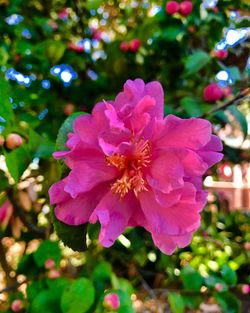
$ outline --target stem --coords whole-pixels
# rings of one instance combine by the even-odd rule
[[[203,118],[216,112],[222,110],[224,110],[231,105],[235,104],[237,105],[243,101],[244,100],[249,99],[250,101],[250,97],[248,95],[250,92],[250,88],[247,88],[243,90],[237,95],[232,99],[225,103],[217,107],[199,117]]]

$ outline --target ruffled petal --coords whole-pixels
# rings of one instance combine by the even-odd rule
[[[185,183],[184,187],[179,190],[181,196],[180,201],[169,207],[167,203],[165,207],[157,202],[153,194],[149,192],[144,192],[140,194],[140,202],[143,213],[144,212],[148,225],[148,229],[151,233],[155,233],[168,235],[175,236],[181,236],[194,231],[199,227],[200,223],[200,217],[199,213],[203,204],[199,198],[197,202],[196,195],[197,193],[195,187],[189,183]]]
[[[211,138],[211,132],[212,130],[210,122],[203,119],[196,118],[184,119],[179,118],[173,115],[169,115],[165,118],[164,123],[160,121],[156,126],[155,132],[154,143],[157,148],[169,148],[173,147],[178,148],[186,148],[194,150],[198,150],[205,146],[209,142]]]
[[[58,203],[55,208],[55,214],[57,219],[69,225],[79,225],[88,222],[90,216],[100,199],[107,190],[107,187],[100,185],[88,192],[83,194],[81,194],[77,197],[73,199],[68,195],[68,199]],[[64,193],[63,189],[61,192]]]
[[[181,248],[185,247],[191,243],[193,233],[189,233],[182,236],[174,236],[164,235],[153,233],[152,234],[152,238],[154,242],[155,245],[164,253],[168,255],[171,255],[178,247]]]
[[[175,151],[170,150],[166,150],[164,154],[161,154],[158,158],[154,160],[150,166],[149,172],[146,177],[148,184],[154,189],[156,189],[164,193],[169,193],[171,190],[179,188],[183,186],[183,180],[184,172],[183,167]]]
[[[127,194],[125,198],[121,201],[117,195],[114,195],[109,191],[101,200],[93,212],[89,219],[90,223],[95,223],[99,221],[101,225],[101,230],[99,236],[99,240],[101,244],[105,247],[110,247],[121,233],[125,230],[131,217],[133,212],[136,208],[136,200],[135,196],[131,193]]]
[[[70,173],[65,184],[64,190],[70,194],[72,198],[76,198],[80,193],[88,192],[94,187],[103,182],[107,182],[107,183],[118,175],[118,170],[114,167],[110,167],[105,163],[104,158],[101,161],[91,164],[92,166],[85,162],[78,163],[78,164]]]

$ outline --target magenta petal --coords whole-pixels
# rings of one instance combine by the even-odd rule
[[[185,183],[184,187],[180,190],[181,198],[179,202],[170,207],[169,208],[167,202],[165,207],[157,203],[152,193],[145,192],[140,195],[140,199],[141,207],[145,215],[148,225],[148,230],[152,233],[156,233],[175,236],[179,236],[184,235],[195,230],[199,227],[200,223],[200,218],[199,211],[200,213],[202,203],[196,199],[196,190],[193,185],[189,183]]]
[[[152,234],[152,237],[155,244],[162,252],[168,255],[170,255],[174,252],[177,247],[182,248],[190,244],[192,240],[192,237],[193,233],[188,233],[188,234],[181,236],[172,236],[156,234]]]
[[[164,193],[167,193],[174,189],[179,188],[183,186],[183,181],[184,171],[180,161],[175,151],[170,150],[166,150],[163,154],[153,161],[150,167],[149,173],[147,176],[147,181],[152,188],[160,191]]]
[[[69,196],[64,190],[65,183],[65,179],[63,180],[62,180],[53,184],[50,188],[49,191],[50,203],[53,204],[54,204],[68,200]]]
[[[105,162],[103,157],[103,162],[92,164],[96,167],[89,166],[87,163],[82,162],[77,165],[70,173],[64,188],[64,190],[70,194],[72,198],[75,198],[81,193],[87,192],[97,185],[103,182],[107,181],[107,182],[116,177],[118,173],[116,168],[112,167],[108,167]]]
[[[208,168],[207,163],[203,161],[203,160],[200,156],[200,154],[188,149],[183,149],[177,152],[176,152],[180,159],[183,167],[184,168],[185,176],[201,176],[206,172]]]
[[[104,247],[110,247],[121,233],[123,232],[128,225],[128,222],[132,214],[135,207],[136,200],[133,194],[129,194],[121,201],[119,197],[108,192],[101,200],[93,212],[89,219],[90,223],[95,223],[99,220],[101,226],[101,230],[99,236],[99,240]]]
[[[156,105],[151,109],[150,114],[151,115],[155,116],[158,119],[163,119],[164,115],[163,116],[164,108],[164,94],[163,89],[160,83],[156,81],[155,81],[147,84],[146,83],[145,90],[146,94],[150,96],[155,99],[156,103]]]
[[[71,197],[68,197],[68,200],[64,200],[64,201],[57,204],[54,211],[57,218],[58,219],[63,222],[70,225],[79,225],[88,222],[90,216],[100,199],[106,190],[103,186],[99,186],[86,193],[81,194],[76,198],[72,199]]]
[[[206,145],[210,141],[211,137],[211,123],[203,119],[195,118],[185,119],[181,119],[173,115],[168,115],[164,121],[164,125],[160,122],[158,128],[156,132],[155,142],[159,148],[168,148],[172,147],[181,148],[179,147],[186,148],[196,150],[200,149]]]

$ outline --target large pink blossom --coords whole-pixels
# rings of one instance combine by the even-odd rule
[[[63,158],[70,171],[69,175],[51,187],[50,192],[51,204],[55,204],[55,214],[58,219],[70,225],[77,225],[89,222],[93,223],[100,222],[101,226],[99,240],[103,246],[110,247],[127,226],[141,226],[151,233],[155,245],[166,254],[170,254],[178,247],[184,247],[190,243],[193,232],[197,230],[200,224],[200,213],[205,204],[207,193],[202,190],[202,176],[208,168],[222,159],[222,144],[218,137],[212,134],[212,127],[208,121],[198,118],[182,119],[173,115],[163,116],[164,97],[161,85],[157,81],[146,84],[140,79],[126,81],[122,92],[118,94],[114,101],[104,101],[96,104],[91,114],[77,117],[74,122],[73,133],[68,134],[67,150],[53,153],[56,159]]]

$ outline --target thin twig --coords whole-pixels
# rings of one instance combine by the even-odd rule
[[[218,111],[223,110],[224,110],[228,107],[234,104],[238,105],[240,103],[244,100],[249,99],[250,102],[250,97],[248,95],[250,92],[250,88],[247,88],[243,90],[237,95],[232,99],[221,105],[217,107],[199,117],[203,118],[209,115],[213,114]]]
[[[29,280],[25,280],[21,282],[15,282],[17,283],[8,286],[0,290],[0,294],[7,292],[18,290],[16,289],[25,283],[29,282],[27,281]]]
[[[39,227],[33,224],[30,220],[27,215],[24,211],[21,205],[19,200],[15,197],[14,190],[12,189],[8,189],[7,192],[8,197],[14,208],[14,210],[17,215],[25,226],[26,226],[28,230],[37,235],[37,237],[42,238],[46,238],[46,228],[44,227]]]

